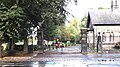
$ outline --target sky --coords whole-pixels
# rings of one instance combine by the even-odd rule
[[[91,8],[95,9],[93,10],[98,9],[98,7],[112,8],[111,7],[111,0],[78,0],[78,1],[77,5],[73,5],[75,4],[73,3],[68,4],[67,8],[70,9],[68,11],[74,16],[78,18],[82,18],[89,10]],[[69,16],[68,20],[72,18],[73,17]],[[118,0],[118,4],[120,4],[120,0]],[[116,0],[112,0],[114,1]]]

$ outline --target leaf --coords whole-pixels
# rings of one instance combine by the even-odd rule
[[[5,32],[0,31],[0,40],[3,36],[3,33]]]

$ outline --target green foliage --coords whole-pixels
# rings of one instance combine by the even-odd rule
[[[79,22],[77,18],[73,18],[70,22],[68,28],[67,26],[67,30],[70,36],[71,36],[71,40],[76,40],[74,41],[79,40],[80,29],[79,26]]]
[[[73,18],[73,19],[69,24],[68,26],[62,25],[57,27],[55,31],[54,30],[55,34],[55,37],[58,37],[62,40],[73,40],[71,41],[79,40],[80,29],[79,26],[79,20],[78,22],[77,18]]]
[[[65,39],[66,36],[65,36],[67,33],[67,31],[64,25],[60,25],[62,26],[57,26],[57,28],[53,31],[55,32],[54,37],[58,37],[62,40],[66,40]]]
[[[0,12],[0,21],[1,25],[0,28],[3,33],[4,38],[5,37],[14,38],[12,37],[17,38],[19,35],[19,30],[21,25],[19,24],[23,22],[23,18],[22,20],[23,16],[23,13],[22,8],[18,7],[16,4],[8,8],[2,3],[1,2],[0,9],[1,7]]]
[[[79,27],[82,28],[86,28],[87,24],[87,18],[89,17],[85,16],[84,17],[81,21]]]
[[[32,30],[29,28],[33,27],[34,28],[40,26],[41,30],[42,28],[44,33],[45,38],[53,38],[54,34],[54,29],[55,31],[56,27],[62,25],[64,23],[66,16],[67,12],[68,13],[65,9],[65,8],[67,4],[66,0],[4,0],[0,0],[0,34],[1,34],[0,38],[2,38],[3,36],[4,41],[8,42],[9,40],[7,39],[22,40],[26,38],[27,40],[27,37],[31,34]],[[43,23],[41,26],[38,24]],[[67,0],[68,1],[70,0]]]
[[[110,9],[111,8],[99,7],[97,8],[102,10],[106,9]]]
[[[0,10],[1,12],[4,11],[2,14],[3,14],[1,17],[2,21],[4,21],[4,28],[5,32],[10,32],[6,34],[7,36],[12,37],[16,37],[17,35],[17,38],[19,33],[20,36],[18,37],[24,36],[22,35],[27,36],[28,36],[28,33],[29,35],[31,31],[30,29],[31,27],[35,27],[39,26],[39,22],[40,24],[43,20],[45,22],[42,25],[42,27],[44,31],[45,37],[48,38],[50,36],[54,37],[52,36],[54,35],[51,35],[53,31],[56,27],[58,25],[60,25],[65,22],[64,21],[66,16],[67,11],[65,10],[65,6],[66,7],[68,2],[70,2],[69,0],[65,1],[66,0],[1,0],[1,5],[2,9]],[[25,15],[24,19],[19,17],[23,17],[24,16],[20,13],[24,13]],[[11,24],[9,27],[8,24]],[[25,33],[20,33],[23,32]],[[76,0],[75,2],[77,2]],[[9,28],[11,29],[8,29]],[[12,33],[13,32],[15,33]]]
[[[4,32],[0,31],[0,40],[3,36],[3,33]]]
[[[24,47],[24,45],[15,45],[14,50],[19,51],[23,51]],[[29,45],[28,47],[29,51],[34,50],[34,51],[38,50],[38,45]]]

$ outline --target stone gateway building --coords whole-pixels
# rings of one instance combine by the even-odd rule
[[[97,38],[99,32],[100,34],[103,46],[106,45],[111,45],[111,47],[115,45],[115,43],[119,42],[120,40],[120,12],[118,11],[104,10],[98,10],[96,11],[92,10],[88,12],[87,27],[87,28],[92,29],[92,31],[90,30],[87,35],[88,35],[87,41],[90,45],[90,43],[95,43],[96,45],[97,40],[96,42]]]

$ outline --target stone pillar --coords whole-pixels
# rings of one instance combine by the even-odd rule
[[[87,28],[82,28],[81,31],[81,52],[83,53],[87,53],[87,46],[88,48],[87,39]]]
[[[37,40],[38,38],[37,45],[39,46],[39,50],[42,50],[44,52],[43,39],[43,31],[40,29],[38,29],[37,32]]]
[[[95,33],[93,28],[93,49],[95,49]]]

